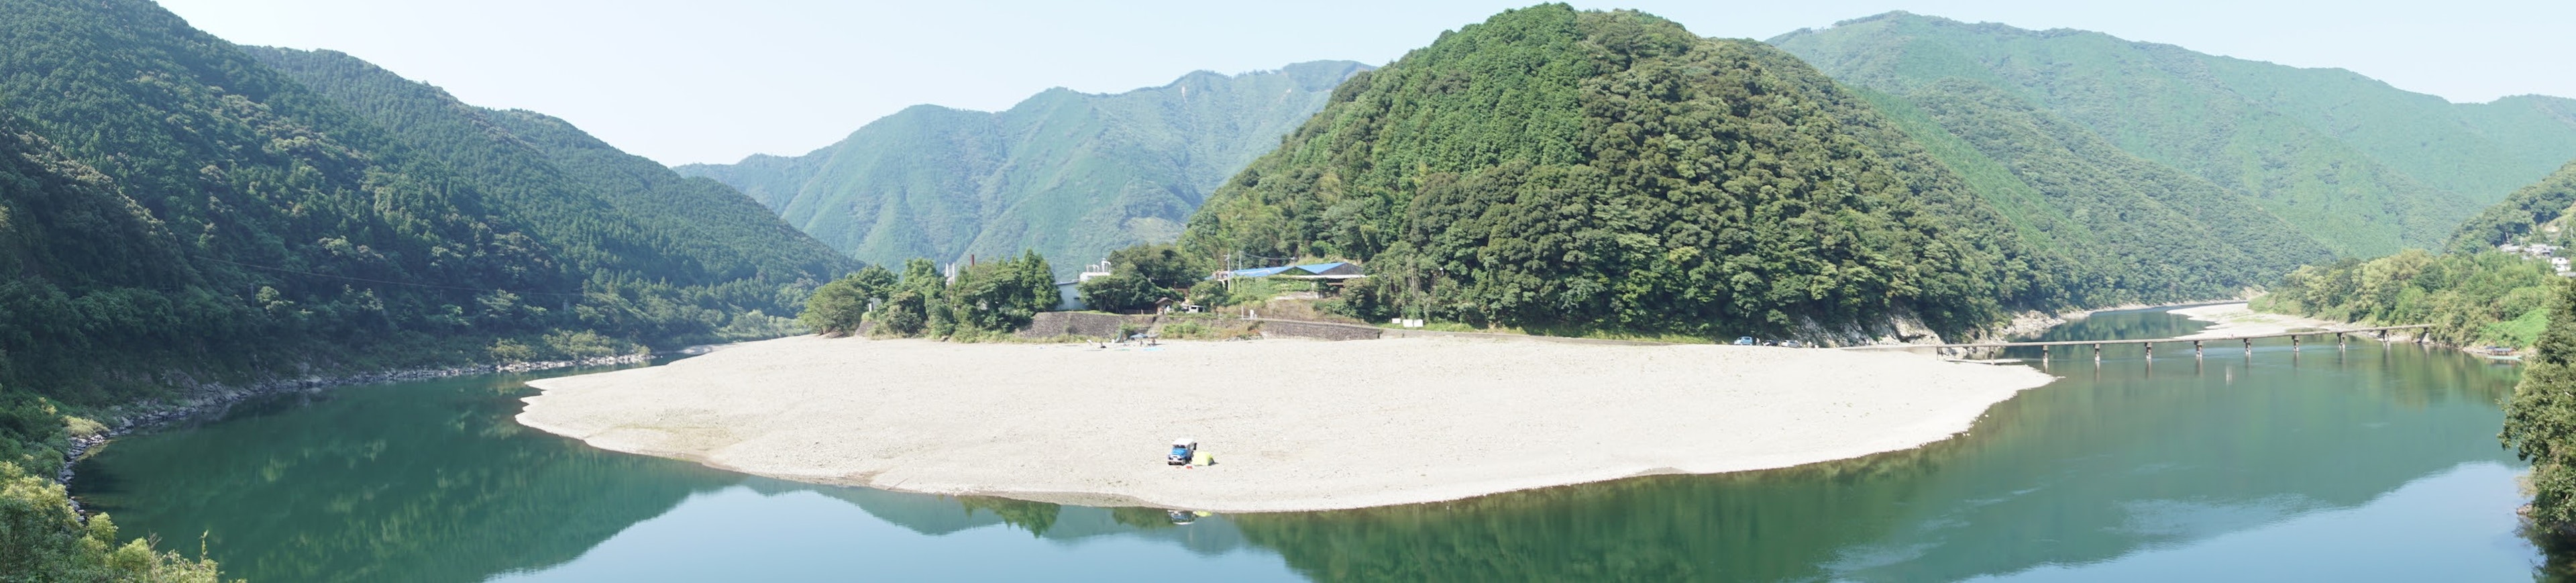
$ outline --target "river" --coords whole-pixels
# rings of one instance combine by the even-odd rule
[[[1450,503],[1329,512],[1173,517],[1159,510],[1094,508],[810,485],[721,472],[684,462],[598,451],[512,422],[531,375],[497,375],[358,387],[262,400],[162,431],[119,439],[80,466],[74,494],[112,515],[128,537],[152,532],[167,549],[204,550],[232,575],[257,581],[1014,580],[1600,580],[1811,581],[2528,580],[2543,554],[2515,534],[2519,463],[2494,440],[2516,369],[2450,351],[2356,341],[2349,349],[2278,342],[2193,355],[2170,348],[2150,362],[2132,345],[2045,364],[2061,380],[1995,406],[1967,435],[1914,450],[1789,469],[1708,476],[1663,476],[1505,494]],[[2198,330],[2200,324],[2154,310],[2108,313],[2050,330],[2046,339],[2163,337]]]

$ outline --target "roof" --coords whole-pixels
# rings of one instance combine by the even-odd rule
[[[1346,262],[1327,262],[1322,263],[1290,266],[1235,270],[1226,273],[1227,277],[1254,278],[1276,276],[1359,276],[1361,271],[1359,266]]]

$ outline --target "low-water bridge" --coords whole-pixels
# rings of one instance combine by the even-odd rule
[[[2339,348],[2346,346],[2351,334],[2374,333],[2377,339],[2385,340],[2388,331],[2429,328],[2433,325],[2405,325],[2349,329],[2297,331],[2267,334],[2211,337],[2185,337],[2146,339],[1968,343],[1958,344],[1893,344],[1844,347],[1845,350],[1904,349],[1966,349],[1972,351],[1983,349],[1999,350],[2014,347],[2039,347],[2042,351],[2042,359],[2047,360],[2053,347],[2068,346],[2091,346],[2094,359],[2100,361],[2102,345],[2140,344],[2145,347],[2147,357],[2152,358],[2154,344],[2191,342],[2195,356],[2201,355],[2207,342],[2241,341],[2247,354],[2252,352],[2251,340],[2258,339],[2289,337],[2294,351],[2300,348],[2301,337],[2329,335],[2335,336]],[[2426,340],[2420,333],[2415,340],[2420,343]]]

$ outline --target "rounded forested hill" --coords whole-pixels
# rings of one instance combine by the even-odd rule
[[[1915,319],[1944,334],[1976,330],[2000,320],[2006,308],[2063,304],[2062,259],[2028,250],[2006,231],[2006,221],[1870,106],[1789,54],[1750,40],[1703,39],[1672,22],[1637,12],[1583,12],[1558,4],[1502,13],[1451,33],[1382,69],[1356,76],[1338,89],[1325,110],[1214,194],[1190,223],[1182,242],[1198,254],[1343,257],[1363,261],[1373,276],[1348,292],[1349,310],[1364,316],[1412,315],[1561,332],[1609,331],[1698,335],[1789,334],[1814,337],[1887,330],[1888,323]]]

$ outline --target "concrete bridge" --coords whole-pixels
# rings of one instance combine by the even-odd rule
[[[2152,358],[2155,344],[2190,343],[2196,357],[2202,355],[2205,349],[2205,343],[2233,341],[2240,341],[2248,355],[2252,352],[2251,340],[2289,337],[2294,351],[2299,349],[2302,337],[2333,335],[2339,348],[2346,346],[2352,334],[2374,334],[2374,339],[2385,340],[2389,331],[2429,328],[2433,326],[2428,324],[2347,329],[2301,331],[2266,334],[2213,337],[2184,337],[2151,339],[1973,343],[1957,344],[1896,344],[1844,347],[1843,350],[1918,349],[1922,348],[1943,349],[1988,350],[1997,351],[2013,347],[2039,347],[2042,351],[2042,359],[2046,361],[2055,347],[2076,346],[2090,346],[2095,361],[2101,360],[2101,346],[2106,345],[2138,344],[2145,347],[2147,357]],[[2426,340],[2421,334],[2415,340],[2420,343]]]

